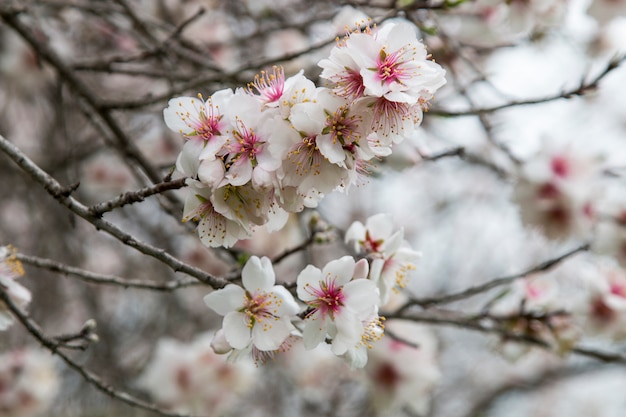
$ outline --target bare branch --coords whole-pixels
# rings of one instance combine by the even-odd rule
[[[66,275],[75,277],[82,281],[90,283],[117,286],[125,288],[131,288],[144,289],[168,292],[181,288],[192,286],[202,285],[202,283],[196,279],[181,279],[165,282],[143,280],[131,279],[127,279],[107,274],[100,274],[74,267],[52,260],[18,253],[15,258],[26,264]]]
[[[471,297],[475,295],[480,294],[497,287],[509,284],[519,279],[535,273],[547,271],[560,263],[578,253],[586,251],[590,248],[589,243],[585,243],[557,257],[545,261],[535,266],[517,274],[494,279],[484,284],[474,286],[459,292],[438,297],[415,299],[411,300],[401,307],[399,311],[403,311],[413,305],[418,305],[424,307],[449,303]]]
[[[179,178],[181,179],[172,180],[159,183],[151,187],[146,187],[136,191],[130,191],[120,195],[114,199],[93,205],[89,209],[92,215],[99,218],[102,214],[125,205],[144,201],[145,198],[171,190],[179,189],[185,186],[185,182],[186,178]]]
[[[60,184],[52,177],[40,168],[14,145],[0,135],[0,150],[4,151],[10,158],[37,182],[53,197],[60,203],[82,218],[93,224],[97,229],[105,231],[125,244],[164,263],[174,270],[185,273],[215,288],[221,288],[228,284],[228,281],[213,276],[176,258],[164,250],[153,246],[134,237],[113,224],[92,214],[89,208],[70,196],[67,189]]]
[[[499,335],[503,340],[519,342],[549,350],[553,350],[553,347],[547,342],[536,337],[523,334],[514,333],[504,328],[483,323],[481,319],[485,319],[482,315],[471,317],[448,311],[442,312],[425,311],[423,312],[401,312],[394,314],[385,314],[388,320],[393,319],[402,319],[438,325],[450,326],[487,333]],[[607,352],[580,346],[576,346],[568,350],[572,353],[588,357],[605,362],[612,363],[626,364],[626,355],[619,353],[611,352]]]
[[[602,72],[591,80],[587,82],[583,81],[578,87],[550,96],[540,98],[521,100],[514,100],[500,105],[480,108],[475,108],[463,111],[451,111],[443,109],[431,108],[429,114],[448,117],[469,116],[481,115],[495,112],[503,109],[520,106],[545,103],[562,99],[568,99],[577,96],[582,96],[598,88],[601,80],[613,70],[619,67],[624,61],[626,57],[622,57],[611,60]]]
[[[133,395],[113,387],[109,384],[105,382],[97,375],[76,362],[60,349],[64,345],[44,335],[43,331],[37,323],[29,317],[18,307],[13,302],[6,292],[0,286],[0,299],[23,326],[31,335],[41,343],[41,345],[60,358],[71,368],[82,376],[84,380],[102,392],[129,405],[153,412],[163,416],[174,417],[189,417],[182,414],[170,412],[162,409],[153,404],[140,399]]]

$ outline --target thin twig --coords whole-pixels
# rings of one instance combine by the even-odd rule
[[[499,335],[506,341],[515,341],[543,348],[549,350],[553,350],[552,345],[545,341],[535,337],[523,334],[513,333],[501,327],[485,324],[481,322],[483,316],[478,316],[479,318],[461,315],[454,312],[446,311],[444,314],[435,312],[402,312],[391,314],[384,314],[388,320],[395,319],[401,319],[433,324],[449,326]],[[576,346],[568,350],[570,352],[579,355],[588,357],[608,363],[615,363],[626,364],[626,355],[619,353],[602,351],[580,346]]]
[[[513,275],[497,278],[490,281],[484,284],[474,286],[459,292],[437,297],[414,299],[410,300],[398,310],[403,311],[413,305],[417,305],[425,307],[444,304],[464,299],[487,291],[500,286],[509,284],[514,281],[532,274],[549,270],[563,261],[578,253],[586,251],[590,248],[589,243],[585,243],[555,258],[550,259],[524,271]]]
[[[6,154],[33,179],[37,182],[53,197],[60,203],[82,218],[93,224],[96,229],[103,230],[127,245],[166,264],[175,271],[183,272],[215,288],[222,288],[229,282],[224,279],[212,276],[204,271],[181,261],[163,249],[148,244],[127,233],[112,223],[93,215],[89,208],[71,196],[68,188],[64,187],[32,161],[13,144],[0,135],[0,149]]]
[[[26,264],[66,275],[75,277],[82,281],[90,283],[117,286],[125,288],[132,288],[153,290],[157,291],[170,292],[177,289],[192,286],[202,285],[202,283],[196,279],[180,279],[164,282],[133,279],[127,279],[108,274],[100,274],[74,267],[66,265],[60,262],[49,259],[26,255],[18,253],[15,258]]]
[[[162,182],[150,187],[146,187],[139,190],[126,192],[111,200],[99,203],[92,206],[89,209],[92,215],[98,217],[105,213],[128,204],[131,204],[144,201],[145,198],[171,190],[179,189],[184,187],[186,178],[179,178],[179,179]]]
[[[311,233],[309,237],[304,241],[300,244],[292,248],[286,250],[282,253],[277,256],[272,260],[272,264],[277,264],[284,260],[284,259],[293,254],[301,251],[305,249],[309,246],[314,243],[315,239],[315,234]]]
[[[613,70],[619,67],[626,57],[620,57],[610,61],[603,71],[597,76],[588,82],[583,81],[577,88],[559,93],[551,96],[540,98],[521,100],[515,100],[499,105],[488,107],[478,108],[474,108],[462,111],[452,111],[443,109],[431,108],[428,114],[448,117],[471,116],[492,113],[503,109],[520,106],[545,103],[562,99],[568,99],[577,96],[582,96],[598,88],[600,81]]]
[[[17,319],[31,335],[41,343],[41,345],[60,358],[71,368],[81,375],[84,380],[102,392],[129,405],[147,410],[164,416],[173,417],[189,417],[189,416],[164,410],[151,403],[138,398],[133,395],[115,388],[105,382],[96,374],[79,364],[62,351],[63,344],[45,336],[39,325],[27,315],[18,307],[13,302],[6,292],[0,286],[0,299]]]

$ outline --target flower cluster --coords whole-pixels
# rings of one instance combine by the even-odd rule
[[[216,334],[213,344],[215,352],[238,355],[251,353],[256,361],[264,361],[276,352],[285,351],[301,339],[305,347],[310,350],[325,342],[329,344],[333,353],[344,358],[353,368],[362,368],[367,362],[367,350],[383,336],[383,318],[378,315],[379,306],[387,303],[395,286],[405,287],[408,270],[414,269],[413,263],[420,254],[410,249],[404,240],[402,228],[394,233],[390,217],[380,213],[369,218],[365,225],[355,221],[346,234],[346,240],[355,242],[357,252],[366,253],[371,263],[365,257],[357,261],[351,256],[345,256],[327,263],[322,269],[309,265],[297,275],[295,293],[304,306],[303,311],[286,287],[276,284],[275,274],[269,258],[252,256],[242,269],[242,287],[232,284],[206,295],[204,300],[208,307],[224,317],[222,329]]]
[[[52,355],[33,349],[19,349],[0,355],[0,416],[6,416],[33,417],[42,415],[49,408],[57,393],[59,386],[59,382]]]
[[[2,246],[0,249],[0,290],[6,293],[12,302],[21,308],[25,307],[31,300],[31,294],[29,290],[16,282],[16,279],[24,274],[21,263],[15,257],[14,248],[7,246]],[[8,328],[13,322],[13,318],[6,305],[0,300],[0,331]]]
[[[238,240],[250,236],[255,226],[265,226],[271,231],[283,226],[289,212],[300,212],[306,207],[316,207],[324,195],[335,190],[346,190],[358,181],[373,158],[391,155],[393,144],[398,144],[421,123],[422,115],[434,93],[445,83],[444,70],[430,59],[424,47],[417,39],[414,28],[409,23],[390,23],[351,34],[333,48],[329,58],[321,60],[322,77],[330,83],[329,87],[318,87],[301,72],[287,79],[279,66],[260,74],[245,88],[220,90],[205,100],[202,96],[173,98],[163,113],[167,127],[185,136],[186,142],[177,160],[177,169],[188,177],[189,192],[182,220],[198,220],[198,236],[206,246],[233,246]]]
[[[329,343],[334,354],[345,357],[352,367],[363,367],[367,361],[367,348],[371,347],[371,343],[381,338],[383,333],[381,319],[378,315],[379,293],[375,283],[367,278],[369,267],[366,259],[356,262],[352,257],[346,256],[330,262],[321,270],[309,264],[297,277],[297,295],[306,307],[299,315],[301,309],[293,297],[283,286],[275,285],[275,274],[269,259],[252,256],[242,270],[243,288],[232,284],[209,294],[204,298],[206,305],[224,317],[222,328],[213,343],[214,349],[221,353],[231,352],[236,356],[250,352],[256,361],[263,361],[273,356],[275,352],[284,351],[301,338],[306,349],[312,349],[325,341]]]

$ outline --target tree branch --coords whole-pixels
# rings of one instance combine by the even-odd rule
[[[108,212],[125,205],[144,201],[144,199],[150,196],[168,191],[182,188],[186,186],[185,182],[186,178],[181,178],[179,179],[161,182],[151,187],[146,187],[139,190],[126,192],[111,200],[99,203],[94,205],[89,208],[91,214],[96,217],[100,217],[104,213]]]
[[[15,258],[26,264],[51,271],[78,278],[79,280],[90,283],[117,286],[125,288],[130,288],[145,289],[166,292],[170,292],[177,289],[192,286],[202,285],[202,283],[196,279],[181,279],[165,282],[143,280],[131,279],[127,279],[107,274],[100,274],[74,267],[69,266],[57,261],[18,253]]]
[[[535,266],[517,274],[494,279],[484,284],[474,286],[459,292],[437,297],[414,299],[410,300],[397,311],[401,312],[414,305],[418,305],[422,307],[426,307],[454,302],[480,294],[497,287],[509,284],[516,280],[535,273],[546,271],[557,265],[567,259],[580,252],[587,251],[590,247],[590,243],[585,243],[557,257],[545,261]]]
[[[545,103],[562,99],[568,99],[577,96],[582,96],[598,88],[600,81],[613,70],[619,67],[626,59],[626,57],[619,57],[610,61],[603,71],[589,82],[582,81],[577,88],[559,93],[554,95],[541,98],[519,100],[515,100],[499,105],[488,107],[478,108],[474,108],[462,111],[456,111],[434,108],[429,109],[429,114],[440,116],[450,117],[471,116],[482,115],[495,112],[503,109],[520,106]]]
[[[39,341],[41,345],[60,358],[72,369],[82,376],[84,380],[102,392],[129,405],[153,412],[163,416],[174,417],[188,417],[190,416],[163,410],[155,405],[146,401],[139,399],[133,395],[115,388],[105,382],[97,375],[76,362],[60,349],[63,344],[45,336],[39,325],[29,317],[18,307],[13,302],[6,292],[0,286],[0,299],[23,326],[33,337]]]
[[[13,144],[0,135],[0,149],[34,180],[38,183],[53,197],[61,204],[65,206],[77,215],[91,223],[99,230],[103,230],[127,245],[168,265],[171,269],[185,273],[215,288],[221,288],[228,284],[227,280],[213,276],[176,258],[164,250],[142,241],[127,233],[112,223],[93,215],[88,207],[84,205],[69,195],[68,189],[62,186],[57,181],[38,166],[24,154]]]

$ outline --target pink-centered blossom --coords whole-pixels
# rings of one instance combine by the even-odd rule
[[[241,350],[247,348],[251,344],[260,351],[273,351],[279,348],[295,328],[291,323],[291,319],[298,313],[299,308],[292,296],[283,286],[275,285],[275,274],[270,260],[266,257],[260,258],[252,256],[242,270],[242,276],[243,288],[233,284],[228,285],[205,296],[204,300],[208,307],[224,317],[222,326],[225,339],[232,348]]]
[[[255,98],[238,90],[237,94],[232,99],[226,117],[229,122],[225,152],[226,179],[231,185],[240,186],[252,181],[253,185],[258,188],[267,187],[271,182],[271,174],[279,168],[281,160],[272,154],[267,142],[274,125],[272,116],[277,116],[271,109],[262,112],[260,102]]]
[[[305,320],[303,339],[306,348],[311,349],[318,345],[326,339],[332,339],[331,348],[334,354],[341,355],[359,344],[365,328],[363,323],[373,315],[377,315],[377,308],[379,300],[379,292],[374,283],[366,278],[368,271],[368,265],[366,260],[361,260],[357,263],[351,256],[346,256],[330,262],[321,270],[309,264],[297,277],[297,290],[298,298],[306,303],[309,308]]]
[[[430,61],[424,45],[416,39],[416,32],[409,23],[388,23],[379,28],[350,34],[345,41],[336,46],[328,60],[321,60],[320,65],[323,69],[322,77],[334,82],[333,92],[347,98],[354,99],[366,96],[373,97],[384,97],[389,101],[413,104],[431,99],[435,91],[445,84],[445,71],[437,64]]]
[[[217,211],[212,201],[213,194],[209,188],[200,186],[198,181],[188,180],[189,190],[185,203],[183,215],[183,222],[194,220],[198,222],[197,231],[199,237],[203,244],[210,247],[231,247],[240,239],[248,238],[252,232],[249,224],[243,221],[239,221],[231,216],[230,218]]]
[[[189,97],[180,97],[171,99],[168,103],[168,107],[163,112],[166,125],[173,131],[179,133],[188,139],[183,151],[191,154],[198,158],[202,153],[202,159],[214,159],[226,142],[225,134],[228,127],[228,122],[224,117],[224,110],[230,106],[229,102],[233,95],[232,90],[228,89],[216,92],[205,101],[200,94],[197,98]]]
[[[353,245],[355,252],[366,255],[372,260],[369,277],[376,283],[380,291],[381,305],[387,304],[393,290],[406,287],[409,275],[415,268],[415,264],[421,256],[419,252],[412,250],[404,237],[404,229],[394,231],[393,222],[390,215],[381,213],[368,218],[365,225],[357,221],[348,228],[345,235],[345,242]]]

